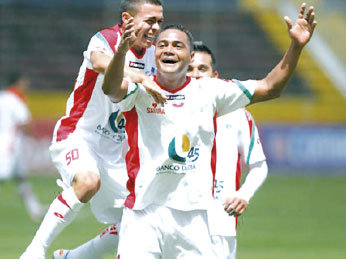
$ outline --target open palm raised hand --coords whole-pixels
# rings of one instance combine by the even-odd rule
[[[314,30],[317,24],[315,20],[315,18],[314,7],[310,6],[306,14],[305,14],[306,6],[305,2],[300,6],[300,11],[298,17],[295,24],[293,24],[292,20],[287,16],[284,18],[287,25],[289,34],[292,40],[297,44],[302,47],[306,45],[312,36]]]
[[[134,18],[132,17],[128,18],[130,19],[125,20],[124,24],[124,28],[120,45],[123,46],[127,46],[125,47],[130,48],[134,43],[136,39],[136,31],[134,25],[134,21],[133,23]]]

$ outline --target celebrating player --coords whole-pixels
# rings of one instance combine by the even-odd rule
[[[130,21],[133,31],[137,37],[132,47],[126,54],[127,75],[133,80],[145,84],[148,91],[158,103],[165,101],[157,87],[147,75],[155,73],[154,52],[153,43],[160,29],[163,18],[163,8],[160,0],[123,0],[121,4],[121,23],[97,33],[91,38],[87,49],[84,53],[84,60],[81,66],[75,85],[74,90],[67,102],[67,108],[66,115],[59,120],[56,125],[50,150],[53,162],[61,175],[65,189],[52,203],[33,240],[21,257],[23,259],[31,259],[44,258],[47,249],[56,236],[75,218],[81,207],[91,199],[101,187],[102,193],[93,210],[97,218],[104,221],[108,218],[110,223],[115,223],[120,220],[122,212],[121,207],[127,192],[125,188],[126,175],[123,155],[123,142],[125,138],[125,119],[119,109],[118,105],[112,103],[102,91],[101,85],[104,77],[103,73],[106,69],[120,42],[124,27],[123,21]],[[115,205],[116,209],[110,213],[101,203],[103,194],[110,194],[107,198],[113,199],[111,206]]]
[[[168,98],[167,104],[163,107],[147,96],[144,88],[128,79],[118,80],[124,76],[121,65],[130,46],[128,45],[137,37],[132,33],[124,33],[124,38],[106,71],[103,88],[113,102],[118,102],[127,121],[126,130],[128,137],[129,150],[126,155],[126,162],[129,179],[127,183],[129,194],[125,201],[126,208],[123,215],[118,251],[120,258],[152,257],[157,258],[176,258],[200,256],[213,257],[209,234],[206,211],[211,202],[211,192],[213,185],[213,176],[211,168],[212,149],[215,133],[214,119],[244,106],[278,97],[292,74],[305,44],[310,40],[315,26],[313,8],[310,8],[304,19],[305,6],[301,7],[299,18],[294,25],[288,17],[285,18],[291,39],[291,45],[278,65],[263,80],[235,81],[227,82],[219,79],[205,78],[197,80],[186,77],[192,49],[192,39],[190,33],[181,26],[177,25],[168,26],[159,34],[155,53],[157,69],[154,79],[163,90]]]
[[[233,112],[217,118],[217,128],[215,154],[216,166],[215,170],[214,193],[215,202],[208,211],[208,221],[214,253],[219,259],[234,259],[236,255],[237,244],[236,237],[236,230],[237,216],[241,215],[246,209],[250,199],[264,181],[267,175],[267,167],[257,128],[251,114],[246,109],[239,109]],[[201,42],[194,42],[192,60],[189,66],[187,75],[195,78],[210,77],[218,77],[218,73],[216,69],[216,60],[211,50]],[[248,172],[246,180],[240,188],[241,175],[244,170]],[[229,213],[236,216],[228,216]],[[223,209],[225,206],[227,214]]]

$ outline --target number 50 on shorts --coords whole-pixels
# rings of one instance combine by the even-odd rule
[[[80,159],[79,158],[79,154],[78,149],[74,149],[70,151],[66,154],[66,157],[65,155],[67,166],[74,160]]]

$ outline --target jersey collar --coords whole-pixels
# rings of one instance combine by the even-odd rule
[[[166,88],[158,83],[156,75],[153,75],[153,80],[157,83],[160,88],[166,91],[171,93],[175,93],[181,90],[187,86],[190,82],[191,81],[191,77],[186,76],[186,80],[183,85],[178,88],[174,90],[170,90]]]

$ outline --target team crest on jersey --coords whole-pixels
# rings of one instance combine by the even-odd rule
[[[147,113],[152,114],[158,114],[165,115],[165,111],[163,107],[157,107],[160,106],[156,103],[152,103],[152,106],[151,107],[147,107]]]
[[[190,138],[185,134],[183,134],[183,135],[175,137],[172,139],[169,145],[168,150],[169,157],[174,160],[180,162],[194,162],[198,159],[199,155],[199,148],[197,147],[191,147],[191,145]]]
[[[120,143],[124,141],[126,137],[125,132],[125,119],[120,111],[119,110],[117,111],[112,113],[109,118],[108,120],[108,124],[106,125],[102,125],[100,124],[96,126],[95,132],[102,136],[104,138],[110,139],[111,140],[117,143]]]
[[[142,69],[142,71],[145,67],[145,64],[140,62],[138,62],[130,61],[129,63],[129,67],[138,69]]]

